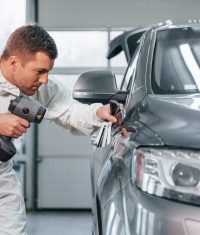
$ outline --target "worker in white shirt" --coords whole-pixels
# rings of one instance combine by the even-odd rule
[[[45,118],[55,121],[58,124],[72,131],[75,129],[89,135],[94,126],[99,126],[102,120],[116,122],[117,120],[114,116],[110,115],[110,106],[98,104],[85,105],[73,100],[69,91],[68,91],[51,80],[48,81],[48,73],[53,68],[54,62],[57,56],[57,49],[54,41],[50,35],[42,28],[36,25],[28,25],[19,28],[12,33],[8,39],[0,60],[0,135],[17,138],[26,132],[30,124],[27,120],[21,118],[8,112],[8,108],[10,100],[21,94],[27,95],[40,102],[43,106],[47,108]],[[26,235],[26,216],[24,202],[19,182],[13,170],[12,159],[5,163],[0,162],[0,235]]]

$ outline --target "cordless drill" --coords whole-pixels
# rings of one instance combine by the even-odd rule
[[[40,123],[45,115],[46,109],[39,104],[38,102],[34,101],[27,97],[21,96],[19,96],[12,100],[11,99],[8,109],[11,113],[20,117],[27,120],[27,121],[35,123]],[[16,153],[16,149],[14,145],[11,140],[13,138],[5,136],[0,136],[0,161],[5,162],[12,158]]]

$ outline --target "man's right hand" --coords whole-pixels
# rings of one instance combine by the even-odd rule
[[[26,132],[28,127],[30,126],[30,123],[26,120],[22,118],[21,118],[16,115],[9,113],[3,113],[5,114],[0,114],[0,135],[2,135],[17,138]]]

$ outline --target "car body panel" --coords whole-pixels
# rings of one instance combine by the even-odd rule
[[[199,234],[196,229],[200,229],[200,212],[199,207],[157,197],[144,193],[140,190],[137,187],[134,183],[133,174],[134,176],[133,153],[133,149],[129,142],[132,142],[127,139],[119,140],[119,144],[115,150],[117,153],[113,154],[111,159],[110,157],[102,169],[98,184],[99,200],[104,203],[101,204],[103,234],[115,234],[124,235],[128,234],[135,235],[151,234],[156,235],[170,235],[172,234],[195,235]]]
[[[200,149],[199,148],[200,132],[199,118],[200,116],[200,94],[194,94],[192,95],[179,95],[169,96],[165,95],[161,96],[155,95],[147,95],[143,101],[140,107],[135,115],[139,121],[146,125],[152,130],[159,135],[166,145]],[[168,131],[166,131],[162,126],[167,126]],[[166,109],[167,115],[162,111]]]
[[[184,201],[182,197],[187,198],[188,194],[182,194],[181,186],[176,184],[173,177],[183,177],[182,182],[191,178],[194,168],[198,181],[194,188],[196,194],[193,198],[198,197],[200,182],[200,163],[195,165],[200,159],[200,92],[199,71],[200,63],[199,53],[195,54],[200,47],[200,24],[194,25],[190,24],[180,25],[163,24],[149,27],[140,28],[141,38],[133,41],[133,53],[128,52],[127,41],[128,34],[124,33],[111,43],[109,58],[116,55],[122,50],[127,54],[128,66],[120,89],[128,93],[123,100],[125,104],[120,125],[113,125],[112,130],[111,143],[104,148],[98,147],[93,143],[93,151],[91,159],[91,166],[93,229],[95,235],[191,235],[199,235],[200,223],[200,209],[196,202],[189,199]],[[144,148],[160,151],[161,155],[158,161],[163,161],[166,155],[162,152],[166,150],[174,151],[178,149],[178,152],[185,150],[192,153],[195,159],[189,173],[183,171],[174,176],[175,165],[182,161],[191,166],[187,153],[184,160],[179,156],[174,158],[174,164],[168,173],[172,183],[172,194],[176,191],[174,198],[170,193],[165,199],[162,193],[158,196],[153,192],[154,188],[147,192],[140,187],[136,179],[137,173],[146,172],[159,182],[160,175],[154,170],[158,168],[159,162],[150,161],[150,168],[142,168],[142,163],[135,161],[137,153]],[[159,48],[158,35],[165,38],[165,30],[174,33],[180,29],[182,35],[186,35],[192,31],[197,37],[197,44],[192,49],[183,36],[182,44],[172,45],[180,50],[181,56],[173,57],[169,52],[168,57],[169,61],[175,59],[168,70],[169,63],[165,63],[166,79],[171,79],[170,73],[176,73],[175,65],[181,66],[178,60],[183,59],[188,68],[187,75],[192,74],[189,80],[194,80],[199,89],[190,89],[190,83],[176,94],[173,86],[165,93],[160,92],[161,82],[156,90],[154,84],[160,72],[155,69],[165,55]],[[192,67],[187,60],[188,55],[193,63]],[[146,180],[149,188],[153,185]],[[181,81],[182,75],[176,76]],[[133,30],[133,36],[138,34]],[[185,191],[190,191],[190,185]],[[92,136],[93,140],[98,132]],[[164,171],[165,166],[160,169]],[[154,58],[159,55],[157,60]],[[164,44],[168,46],[168,42]]]

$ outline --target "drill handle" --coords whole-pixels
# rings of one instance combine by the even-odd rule
[[[14,145],[11,141],[12,138],[10,137],[4,136],[0,136],[0,160],[1,162],[5,162],[12,158],[16,153],[16,149]]]
[[[4,136],[0,136],[2,140],[3,139],[5,142],[11,142],[12,138],[13,137]]]

